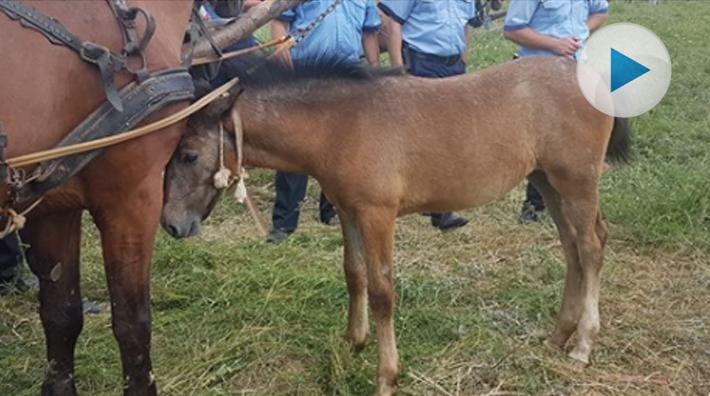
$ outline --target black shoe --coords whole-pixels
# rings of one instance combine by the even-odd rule
[[[84,314],[92,314],[96,315],[101,313],[102,311],[101,307],[98,302],[91,301],[87,299],[83,299],[82,302],[82,309]]]
[[[278,244],[282,242],[289,236],[290,232],[288,232],[282,229],[272,229],[266,238],[266,243]]]
[[[544,213],[544,208],[536,208],[531,205],[526,203],[524,204],[519,217],[519,222],[522,224],[529,224],[541,221],[541,219]]]
[[[325,219],[321,218],[321,223],[322,223],[329,226],[338,226],[340,223],[339,219],[337,215],[335,215],[331,217]]]
[[[431,225],[438,228],[442,231],[449,231],[457,228],[462,227],[468,224],[469,220],[461,216],[454,212],[446,212],[448,213],[434,214],[431,215]]]

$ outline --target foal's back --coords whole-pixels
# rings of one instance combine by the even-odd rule
[[[360,137],[357,151],[351,155],[367,155],[368,161],[358,161],[368,174],[377,175],[375,182],[390,187],[374,189],[373,194],[391,194],[393,199],[397,199],[401,214],[425,210],[449,210],[478,206],[501,197],[535,169],[548,170],[563,168],[572,169],[579,164],[590,164],[597,168],[601,167],[613,120],[590,106],[577,87],[574,62],[558,58],[529,58],[512,62],[477,73],[442,79],[427,79],[412,77],[383,78],[375,88],[374,101],[363,104],[367,117],[361,117],[353,133]]]

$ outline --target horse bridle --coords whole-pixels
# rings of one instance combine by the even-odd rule
[[[0,8],[9,18],[20,21],[23,26],[36,30],[47,38],[51,44],[66,46],[76,52],[82,60],[95,65],[99,68],[107,99],[118,111],[123,111],[123,104],[114,82],[114,76],[117,72],[126,71],[135,76],[139,81],[143,81],[150,75],[146,67],[145,50],[155,31],[155,20],[149,13],[138,7],[128,7],[124,0],[106,0],[119,24],[120,30],[123,37],[124,45],[121,53],[117,54],[102,45],[88,41],[84,41],[69,31],[58,21],[17,0],[0,0]],[[141,69],[131,70],[127,64],[128,57],[136,55],[141,58]],[[143,16],[146,26],[142,36],[136,32],[136,23],[138,15]]]
[[[145,56],[146,49],[155,31],[155,20],[145,9],[127,6],[125,0],[106,0],[118,23],[124,43],[121,53],[114,53],[103,45],[83,40],[68,30],[58,21],[25,4],[20,0],[0,0],[0,8],[10,19],[18,21],[22,26],[35,30],[47,38],[50,43],[66,47],[76,52],[81,59],[98,67],[106,96],[106,101],[70,132],[56,145],[60,147],[113,135],[131,128],[151,114],[172,103],[193,99],[194,86],[185,64],[180,67],[152,72],[148,71]],[[25,175],[22,169],[15,169],[5,164],[3,151],[8,139],[0,130],[0,176],[4,176],[0,182],[10,184],[10,196],[7,202],[2,203],[3,209],[10,208],[13,204],[37,198],[76,174],[103,150],[96,150],[40,163],[31,175]],[[119,90],[114,83],[114,74],[123,72],[132,75],[134,80]],[[135,70],[128,67],[128,58],[140,57],[141,67]],[[136,29],[139,15],[145,20],[145,28],[140,35]]]

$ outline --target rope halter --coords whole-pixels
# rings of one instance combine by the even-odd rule
[[[213,181],[214,187],[220,190],[227,189],[235,180],[237,184],[234,194],[235,199],[240,203],[244,203],[247,197],[246,187],[244,181],[248,176],[246,170],[242,167],[243,149],[243,128],[241,119],[235,105],[231,112],[231,116],[234,127],[234,133],[237,161],[237,174],[233,176],[231,172],[224,164],[224,129],[223,122],[219,122],[219,140],[220,148],[219,155],[220,167],[213,177]]]

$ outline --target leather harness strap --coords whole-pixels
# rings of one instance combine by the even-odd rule
[[[59,143],[60,147],[110,136],[129,129],[137,124],[154,112],[172,103],[193,98],[194,88],[191,76],[184,67],[151,73],[147,70],[144,52],[155,30],[155,22],[152,16],[140,8],[127,6],[124,0],[107,0],[120,26],[124,43],[121,55],[114,53],[102,45],[82,40],[68,30],[57,20],[47,16],[18,0],[0,0],[0,10],[13,20],[19,21],[22,26],[34,29],[46,37],[52,44],[65,46],[78,53],[82,60],[97,65],[101,74],[107,100],[77,126]],[[41,163],[29,177],[24,176],[24,170],[7,167],[4,157],[5,135],[0,128],[0,177],[0,181],[11,185],[10,199],[3,204],[7,209],[14,203],[35,199],[76,174],[103,150],[72,155]],[[114,74],[125,70],[137,78],[119,91],[114,85]],[[134,71],[127,68],[127,57],[138,54],[142,61],[141,68]],[[136,18],[141,14],[146,22],[142,37],[136,32]]]
[[[132,128],[151,114],[172,103],[192,99],[194,88],[192,78],[186,70],[181,68],[165,70],[151,75],[148,79],[141,83],[132,82],[121,90],[119,94],[124,105],[124,111],[120,112],[109,104],[105,102],[69,133],[57,146],[61,147],[85,141],[97,139],[115,134]],[[35,172],[36,178],[21,189],[16,199],[21,202],[36,196],[41,195],[60,184],[77,173],[104,150],[95,150],[87,153],[72,155],[41,163]]]
[[[144,51],[155,30],[155,23],[152,17],[146,12],[136,7],[128,8],[123,0],[107,0],[122,27],[122,32],[125,44],[122,54],[115,54],[104,46],[88,41],[84,41],[69,31],[59,22],[55,19],[47,16],[18,0],[0,0],[0,9],[12,19],[20,22],[22,26],[34,29],[46,37],[52,44],[65,46],[78,53],[82,60],[97,65],[100,71],[107,99],[117,110],[123,111],[123,104],[114,83],[114,74],[123,70],[127,71],[138,76],[139,80],[147,78],[148,73],[145,67]],[[135,72],[127,68],[127,57],[134,54],[139,54],[143,60],[143,68]],[[146,22],[146,27],[143,37],[139,39],[135,29],[135,21],[138,14],[144,15]]]

